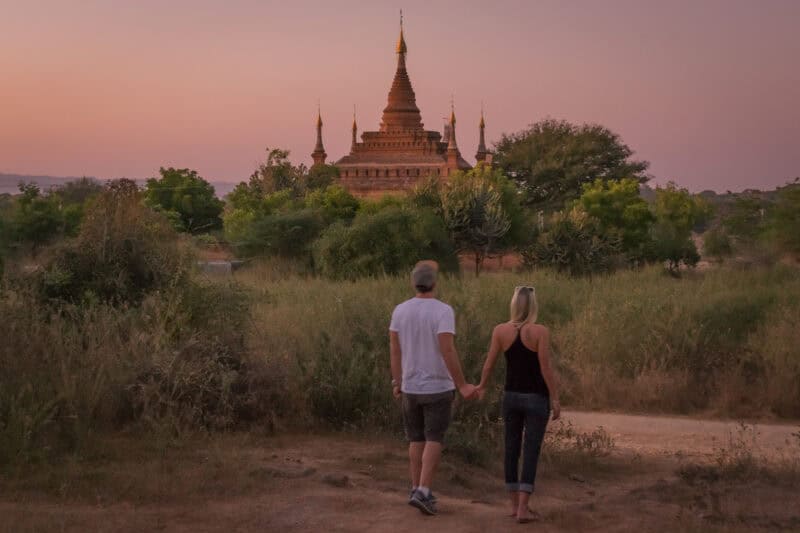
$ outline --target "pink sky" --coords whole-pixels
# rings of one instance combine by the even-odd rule
[[[349,151],[352,108],[356,103],[359,129],[376,130],[394,70],[399,7],[404,8],[409,71],[426,127],[440,130],[454,93],[459,147],[469,161],[474,161],[480,102],[485,101],[488,143],[546,117],[600,123],[619,133],[639,157],[650,161],[657,184],[672,180],[693,190],[774,187],[800,174],[800,0],[546,1],[406,1],[401,4],[374,1],[152,0],[0,1],[0,173],[148,177],[162,166],[191,167],[210,180],[237,181],[248,177],[268,146],[290,148],[293,160],[310,163],[318,98],[322,102],[324,144],[331,162]]]

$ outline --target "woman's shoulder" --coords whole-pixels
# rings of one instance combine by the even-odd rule
[[[535,323],[529,323],[524,325],[524,332],[536,337],[540,337],[549,335],[549,329],[545,326],[541,324]]]

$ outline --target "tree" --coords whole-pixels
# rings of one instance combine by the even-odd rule
[[[736,195],[731,206],[723,220],[722,224],[729,235],[738,243],[744,245],[753,245],[764,232],[766,228],[765,214],[768,207],[768,202],[756,194],[745,192]]]
[[[77,303],[95,300],[116,304],[138,303],[149,292],[175,287],[189,279],[192,267],[190,251],[178,240],[175,230],[164,217],[143,205],[138,187],[134,181],[122,179],[109,182],[104,191],[89,208],[77,238],[57,247],[37,274],[39,288],[43,297]]]
[[[257,219],[248,225],[241,241],[236,243],[237,250],[244,256],[275,255],[286,257],[309,257],[311,244],[325,227],[325,223],[320,212],[312,209],[304,209],[296,211],[278,212]]]
[[[171,220],[178,222],[176,229],[195,234],[209,231],[222,227],[222,221],[220,217],[225,204],[216,197],[214,187],[193,170],[187,169],[163,168],[159,170],[160,178],[151,178],[147,180],[145,191],[145,200],[148,205],[159,210],[163,210]]]
[[[554,214],[547,231],[541,233],[533,244],[522,251],[523,264],[529,268],[539,265],[549,266],[573,276],[580,276],[608,272],[614,269],[618,264],[623,250],[619,233],[603,231],[598,220],[590,216],[578,205],[569,210]]]
[[[501,181],[493,181],[495,177],[488,168],[481,166],[466,173],[460,172],[453,175],[442,192],[442,211],[445,224],[458,251],[471,253],[474,257],[475,275],[479,275],[483,263],[486,257],[501,250],[503,239],[512,227],[511,219],[503,204],[505,192]]]
[[[242,182],[237,185],[227,198],[234,208],[258,209],[261,201],[266,197],[276,192],[287,191],[295,198],[301,197],[304,191],[305,175],[308,169],[303,165],[295,166],[289,161],[289,150],[267,148],[267,158],[265,162],[260,163],[247,182]]]
[[[395,206],[374,213],[360,212],[349,227],[340,221],[327,228],[313,246],[314,265],[320,274],[335,279],[347,279],[384,274],[395,274],[410,270],[417,261],[424,259],[436,259],[444,270],[458,270],[457,256],[441,218],[431,211]]]
[[[43,195],[36,184],[22,184],[18,187],[21,193],[16,200],[16,204],[11,219],[11,226],[12,240],[19,244],[30,244],[34,255],[40,246],[53,240],[63,233],[63,216],[58,203],[52,195]]]
[[[545,209],[559,208],[567,201],[575,199],[580,195],[582,185],[598,179],[611,180],[630,178],[642,183],[649,179],[645,172],[650,163],[631,159],[633,152],[620,138],[617,134],[599,125],[587,124],[578,126],[562,120],[547,119],[533,124],[527,129],[511,135],[503,135],[495,147],[495,163],[505,174],[518,183],[523,193],[523,200],[526,205],[537,205]]]
[[[311,190],[324,189],[334,184],[340,174],[337,166],[328,164],[321,164],[315,165],[308,169],[307,173],[304,178],[304,185],[305,189],[311,191]]]
[[[342,220],[349,221],[354,218],[359,208],[359,201],[343,187],[338,185],[332,185],[325,188],[310,191],[306,196],[304,201],[306,207],[319,211],[326,220],[330,223],[336,220]]]
[[[701,198],[692,195],[685,189],[680,188],[674,183],[670,182],[665,187],[656,189],[656,196],[653,209],[656,219],[652,232],[654,249],[653,253],[655,258],[667,262],[670,273],[677,274],[680,265],[695,266],[700,258],[691,236],[692,228],[708,214],[707,204]]]
[[[619,233],[622,249],[628,256],[629,260],[635,261],[644,259],[649,241],[651,227],[655,219],[647,203],[639,194],[639,183],[636,179],[627,178],[620,180],[605,181],[598,179],[591,183],[583,184],[583,193],[577,202],[587,214],[593,217],[599,222],[601,230],[606,233]]]

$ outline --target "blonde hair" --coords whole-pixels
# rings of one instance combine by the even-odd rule
[[[524,286],[516,287],[510,303],[510,321],[517,324],[536,323],[538,312],[538,304],[536,299],[535,290],[533,287]]]

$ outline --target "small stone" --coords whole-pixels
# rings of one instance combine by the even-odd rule
[[[571,480],[580,483],[584,483],[587,481],[582,476],[575,474],[571,474],[567,477]]]

